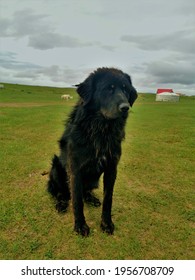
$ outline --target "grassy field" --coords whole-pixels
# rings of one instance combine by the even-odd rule
[[[195,179],[194,165],[195,151],[195,102],[193,97],[182,97],[179,103],[156,103],[154,95],[140,94],[133,108],[126,127],[126,139],[123,143],[123,153],[118,169],[118,175],[115,187],[113,207],[113,218],[116,228],[115,233],[112,237],[102,233],[99,226],[101,213],[101,208],[96,209],[86,206],[85,210],[87,222],[91,228],[91,235],[87,239],[73,234],[73,215],[70,207],[69,212],[64,215],[60,215],[55,211],[53,202],[46,191],[47,176],[41,176],[44,172],[49,171],[51,159],[54,153],[58,153],[57,141],[60,137],[63,131],[64,122],[77,98],[73,89],[66,89],[12,85],[5,84],[5,89],[0,90],[0,209],[0,259],[195,259],[193,238],[195,221],[194,193]],[[62,101],[59,96],[68,92],[75,97],[70,101]],[[102,183],[96,193],[102,201]]]

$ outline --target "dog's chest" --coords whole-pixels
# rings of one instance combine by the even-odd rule
[[[101,145],[96,145],[96,147],[94,149],[94,156],[91,157],[94,159],[94,167],[98,168],[96,169],[102,171],[107,167],[109,166],[111,162],[118,162],[118,160],[120,157],[121,150],[120,145],[121,144],[116,145],[112,145],[115,143],[111,142],[105,142],[101,144],[99,143]]]
[[[99,171],[103,170],[106,166],[107,164],[107,160],[106,156],[102,156],[98,157],[96,162],[96,166]]]
[[[92,148],[95,154],[95,157],[100,164],[106,163],[109,158],[113,158],[114,155],[121,143],[116,140],[116,138],[110,135],[102,135],[102,137],[97,138],[96,137],[92,143],[93,148]]]

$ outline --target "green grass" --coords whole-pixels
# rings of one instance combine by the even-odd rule
[[[113,206],[113,218],[116,228],[115,233],[112,237],[102,233],[99,226],[101,213],[101,208],[97,209],[85,206],[86,219],[91,229],[91,235],[87,238],[78,237],[73,231],[73,218],[71,207],[66,215],[60,215],[55,211],[53,202],[46,191],[47,176],[41,176],[42,172],[49,170],[51,159],[54,153],[58,153],[57,141],[63,132],[64,121],[76,100],[76,95],[73,89],[64,89],[37,87],[5,84],[5,89],[0,90],[0,208],[1,214],[0,229],[0,259],[194,259],[193,238],[195,218],[194,195],[195,176],[194,171],[195,145],[195,110],[193,97],[182,97],[179,103],[155,103],[155,95],[148,95],[140,94],[134,106],[126,127],[126,139],[123,143],[123,153],[118,168],[118,175],[115,186]],[[60,96],[69,91],[75,98],[70,101],[61,101]],[[96,193],[102,201],[102,183]]]

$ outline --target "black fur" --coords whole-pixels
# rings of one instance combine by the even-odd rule
[[[125,134],[124,129],[128,113],[129,106],[132,106],[137,96],[136,91],[132,85],[130,77],[126,74],[119,70],[114,68],[98,68],[95,72],[91,73],[85,81],[77,86],[77,91],[81,98],[70,115],[63,135],[60,141],[60,157],[54,156],[48,184],[48,191],[57,199],[56,208],[60,211],[66,211],[71,195],[75,220],[74,230],[85,237],[89,234],[89,228],[85,220],[83,209],[84,207],[83,201],[97,207],[101,205],[100,201],[93,195],[93,189],[97,188],[100,177],[103,173],[104,193],[101,222],[101,227],[103,231],[112,234],[114,230],[114,225],[111,218],[112,198],[114,185],[117,173],[117,167],[121,154],[121,142],[124,138]]]

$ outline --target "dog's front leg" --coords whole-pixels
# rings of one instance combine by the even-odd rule
[[[112,166],[112,168],[110,168],[104,172],[104,196],[102,214],[101,227],[103,231],[107,232],[109,234],[113,234],[114,230],[114,225],[112,221],[111,214],[112,204],[112,200],[114,185],[116,177],[117,171],[116,166]]]
[[[89,228],[85,221],[84,213],[83,194],[83,188],[80,173],[79,175],[78,173],[71,176],[71,180],[70,180],[72,192],[73,210],[74,213],[75,223],[74,229],[77,233],[82,235],[83,236],[88,236],[89,234],[90,229]]]

